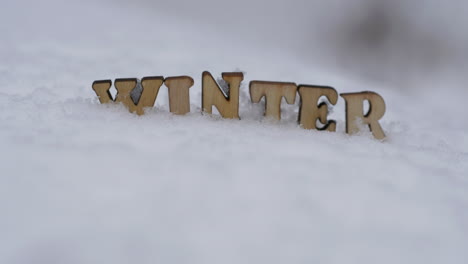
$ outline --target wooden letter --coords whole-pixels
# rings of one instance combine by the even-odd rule
[[[112,85],[112,81],[110,80],[101,80],[93,82],[92,87],[95,92],[97,95],[101,104],[103,104],[108,103],[113,101],[112,97],[109,91]]]
[[[350,134],[357,133],[359,130],[359,120],[364,124],[368,124],[371,131],[376,139],[382,139],[386,137],[378,121],[382,118],[385,113],[385,103],[382,97],[376,93],[372,92],[362,92],[360,93],[349,93],[339,94],[344,98],[346,102],[346,132]],[[369,103],[369,109],[368,113],[364,113],[364,104],[363,104],[366,99]]]
[[[121,102],[128,107],[130,112],[136,112],[139,116],[144,114],[143,108],[148,107],[154,106],[155,101],[160,88],[164,81],[164,77],[146,77],[141,80],[142,90],[143,90],[139,99],[137,103],[132,99],[131,94],[132,90],[137,87],[138,81],[136,78],[124,79],[116,79],[114,85],[117,91],[115,102]]]
[[[251,81],[249,87],[251,99],[252,103],[259,103],[262,97],[265,97],[265,116],[273,118],[279,120],[281,119],[281,101],[284,96],[287,103],[290,104],[294,104],[296,96],[297,87],[295,83],[279,82],[255,81]]]
[[[149,77],[144,77],[141,81],[142,86],[143,90],[139,101],[136,106],[140,109],[141,109],[141,114],[143,114],[143,108],[149,107],[153,107],[155,103],[159,90],[162,85],[164,81],[164,77],[160,76],[153,76]]]
[[[189,88],[193,86],[194,82],[192,78],[188,76],[181,76],[177,77],[169,77],[165,79],[164,84],[168,87],[169,95],[169,104],[170,112],[179,115],[183,115],[190,112]]]
[[[336,121],[332,120],[328,121],[327,118],[328,112],[328,108],[327,103],[323,102],[317,105],[320,97],[325,96],[332,105],[336,104],[338,99],[338,95],[335,89],[331,87],[316,86],[300,85],[298,89],[300,97],[299,123],[303,128],[308,129],[327,130],[332,132],[336,132]],[[320,128],[316,126],[317,120],[319,120],[324,126]]]
[[[136,88],[138,81],[138,79],[134,78],[128,78],[126,79],[116,79],[114,83],[114,85],[117,91],[115,102],[120,102],[124,104],[125,106],[129,108],[130,112],[135,112],[136,110],[135,105],[131,97],[131,91],[135,88]]]
[[[202,75],[202,108],[204,112],[211,114],[212,112],[212,106],[216,106],[216,107],[223,118],[239,119],[239,92],[240,84],[243,79],[243,73],[239,72],[222,73],[222,78],[228,83],[229,87],[229,94],[225,95],[212,76],[209,72],[205,71]]]

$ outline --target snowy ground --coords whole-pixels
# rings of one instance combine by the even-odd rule
[[[184,20],[157,10],[101,2],[5,1],[0,6],[0,263],[10,264],[97,263],[438,263],[468,263],[468,116],[466,87],[447,76],[422,76],[417,88],[399,89],[323,68],[270,46],[263,47],[236,36],[220,33],[214,28]],[[341,92],[374,90],[386,99],[387,112],[381,123],[389,139],[382,143],[371,138],[370,133],[354,136],[344,134],[344,101],[340,99],[331,116],[339,125],[336,133],[307,131],[296,126],[297,106],[284,107],[284,120],[278,124],[262,120],[261,105],[250,105],[246,85],[252,79],[331,85]],[[100,105],[91,87],[93,80],[151,76],[191,75],[196,83],[191,89],[192,113],[186,116],[173,116],[168,112],[167,92],[161,88],[156,107],[141,117],[130,114],[122,106]],[[225,120],[200,114],[201,72],[209,69],[214,75],[239,69],[246,72],[241,99],[241,121]]]

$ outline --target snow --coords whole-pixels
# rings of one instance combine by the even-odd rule
[[[389,84],[374,82],[292,56],[287,52],[219,32],[201,22],[179,19],[162,11],[101,1],[6,1],[0,10],[0,210],[0,263],[326,263],[466,263],[468,236],[468,127],[465,86],[450,75],[423,75],[413,89],[396,89]],[[249,80],[293,81],[299,84],[319,84],[333,86],[340,92],[376,91],[386,100],[387,110],[381,125],[389,138],[384,142],[374,140],[369,132],[353,136],[344,134],[344,100],[340,98],[330,117],[338,122],[336,133],[303,130],[296,124],[298,105],[289,106],[283,101],[283,121],[263,120],[262,104],[250,105],[247,89]],[[191,114],[176,117],[168,112],[167,90],[162,86],[155,107],[141,117],[131,114],[121,105],[100,105],[90,86],[94,80],[160,75],[168,76],[189,75],[196,81],[191,93]],[[224,71],[245,71],[240,110],[241,120],[228,120],[200,114],[201,73],[208,69],[216,78]]]

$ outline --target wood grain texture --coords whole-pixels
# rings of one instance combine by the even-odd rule
[[[144,77],[141,82],[143,90],[143,91],[137,106],[140,112],[139,114],[143,114],[143,108],[152,107],[154,107],[155,102],[160,89],[160,88],[164,82],[164,77],[160,76],[153,76],[149,77]]]
[[[259,103],[262,97],[265,97],[265,116],[279,120],[281,119],[281,103],[283,96],[288,104],[294,104],[296,96],[297,88],[296,83],[284,82],[279,82],[257,81],[251,81],[249,85],[250,96],[253,103]]]
[[[133,89],[137,86],[138,81],[136,78],[120,79],[116,79],[114,85],[117,91],[115,102],[119,102],[123,104],[128,108],[131,113],[135,112],[139,115],[144,115],[144,107],[150,107],[154,106],[155,101],[160,88],[164,81],[164,77],[146,77],[141,80],[142,88],[142,93],[137,104],[133,100],[131,97],[131,93]]]
[[[168,87],[169,95],[169,104],[170,112],[179,115],[183,115],[190,112],[190,98],[189,89],[194,85],[194,81],[191,77],[187,76],[178,76],[176,77],[169,77],[165,79],[164,84]]]
[[[328,131],[335,132],[336,130],[336,121],[332,120],[327,120],[328,112],[329,112],[327,103],[325,102],[318,104],[319,100],[324,95],[333,106],[337,103],[338,97],[338,93],[334,88],[322,86],[301,85],[297,88],[300,96],[300,103],[298,123],[304,128],[307,129],[326,130]],[[317,120],[323,125],[321,127],[317,127]]]
[[[243,79],[243,73],[239,72],[222,73],[222,77],[225,82],[229,85],[229,92],[226,96],[209,72],[205,71],[202,75],[202,108],[205,113],[212,114],[212,107],[215,106],[223,118],[239,119],[239,91],[240,85]]]
[[[112,96],[109,91],[112,85],[112,81],[110,80],[98,80],[93,82],[92,87],[98,97],[99,100],[101,104],[110,103],[108,102],[113,102],[113,100]]]
[[[366,92],[354,93],[347,93],[339,94],[345,99],[346,105],[346,132],[350,134],[356,133],[360,131],[360,123],[367,124],[372,132],[373,136],[377,139],[385,139],[385,134],[379,122],[379,121],[384,115],[386,110],[386,106],[384,101],[382,97],[375,92],[365,91]],[[369,101],[369,111],[366,113],[364,113],[364,101]]]
[[[120,103],[124,105],[128,108],[130,112],[135,112],[136,108],[134,103],[131,97],[131,91],[136,87],[138,80],[135,78],[127,78],[123,79],[116,79],[114,83],[114,85],[117,91],[115,102]]]

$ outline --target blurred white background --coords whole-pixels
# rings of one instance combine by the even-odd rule
[[[317,1],[240,0],[236,1],[62,0],[1,0],[0,5],[0,264],[152,264],[156,263],[223,264],[257,263],[390,264],[466,264],[468,259],[468,137],[466,65],[468,37],[466,14],[468,5],[465,1],[341,0]],[[297,124],[298,99],[295,105],[283,105],[283,120],[276,124],[263,119],[263,104],[250,104],[246,83],[254,79],[334,86],[340,92],[376,91],[386,100],[387,111],[380,123],[388,137],[385,142],[375,141],[368,131],[352,136],[345,135],[345,103],[341,97],[329,116],[337,122],[337,133],[303,130]],[[161,88],[154,108],[148,110],[145,116],[137,117],[119,105],[100,105],[91,87],[93,80],[151,76],[191,75],[196,83],[190,90],[192,112],[186,116],[174,116],[168,112],[167,89]],[[201,73],[208,69],[215,77],[226,71],[245,71],[244,84],[241,88],[240,120],[226,120],[200,114]]]
[[[442,2],[434,0],[411,1],[397,0],[291,0],[239,0],[233,1],[201,0],[197,1],[187,0],[164,1],[143,0],[139,2],[121,2],[124,4],[149,8],[156,13],[163,13],[174,19],[188,21],[200,27],[207,27],[216,31],[220,36],[231,36],[251,46],[266,48],[275,48],[277,52],[285,53],[313,65],[319,64],[323,67],[337,69],[344,72],[394,84],[397,87],[409,88],[422,79],[430,77],[452,78],[458,81],[466,80],[468,52],[468,37],[466,12],[468,8],[466,1],[451,0]]]

